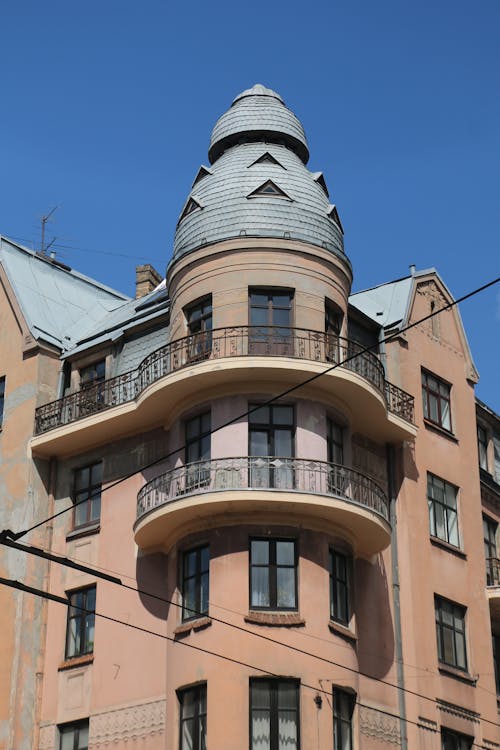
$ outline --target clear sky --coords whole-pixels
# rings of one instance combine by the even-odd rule
[[[136,263],[150,262],[163,273],[171,252],[175,224],[200,163],[206,163],[211,127],[240,91],[258,82],[277,90],[304,124],[311,152],[310,169],[323,171],[344,225],[346,251],[355,269],[353,292],[406,275],[412,262],[419,270],[435,266],[456,298],[499,275],[500,75],[500,5],[498,0],[419,0],[316,0],[309,3],[279,0],[180,2],[165,0],[88,0],[84,4],[62,0],[6,0],[1,7],[0,233],[39,249],[41,216],[59,205],[47,230],[49,242],[55,235],[58,257],[76,269],[132,295]],[[461,310],[473,356],[482,377],[476,393],[499,412],[500,289],[499,285],[463,304]]]

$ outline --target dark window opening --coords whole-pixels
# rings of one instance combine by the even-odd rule
[[[249,354],[275,356],[293,356],[292,319],[293,291],[284,289],[249,289],[249,303],[250,307],[249,314],[250,325],[249,338]]]
[[[450,385],[441,380],[434,375],[422,370],[422,393],[424,418],[450,432],[451,432]]]
[[[437,596],[435,598],[435,613],[438,656],[439,661],[443,664],[463,670],[467,669],[466,643],[465,636],[465,618],[466,608]]]
[[[499,582],[499,565],[496,540],[498,525],[494,520],[483,514],[483,528],[484,546],[486,565],[486,577],[488,586],[497,585]]]
[[[185,453],[186,475],[186,489],[191,490],[198,486],[205,486],[210,480],[211,438],[211,415],[209,411],[189,419],[185,424]]]
[[[334,735],[334,750],[352,750],[353,746],[353,729],[352,720],[356,699],[354,694],[342,690],[334,687],[333,692],[333,713]]]
[[[345,625],[349,624],[350,617],[349,594],[349,575],[352,562],[350,557],[334,549],[330,549],[329,558],[330,566],[330,615],[331,619]]]
[[[297,557],[295,540],[285,539],[251,539],[250,544],[250,609],[297,610]]]
[[[182,598],[182,620],[184,621],[206,615],[208,614],[209,594],[209,548],[208,545],[187,551],[182,554],[182,580],[181,584]]]
[[[179,746],[180,750],[206,750],[206,738],[207,734],[206,730],[207,718],[207,693],[206,684],[187,689],[178,691],[178,696],[180,707],[180,715]]]
[[[478,446],[479,464],[480,468],[488,471],[488,459],[487,455],[488,441],[487,431],[479,425],[477,425],[477,436]]]
[[[89,728],[89,720],[84,720],[82,721],[65,725],[61,725],[58,727],[60,740],[59,745],[59,750],[88,750]]]
[[[454,731],[443,728],[441,731],[441,742],[442,750],[470,750],[473,745],[473,738]]]
[[[281,197],[290,200],[290,197],[280,188],[271,180],[268,180],[262,184],[248,195],[247,198],[260,197],[264,196],[267,197]]]
[[[102,462],[98,462],[91,465],[75,470],[74,476],[73,500],[75,505],[74,510],[74,526],[75,528],[99,521],[101,508],[102,468]]]
[[[67,659],[92,653],[94,648],[96,586],[87,588],[72,592],[69,596],[69,601],[66,640],[66,648],[65,655]]]
[[[295,423],[294,406],[281,405],[264,406],[249,414],[249,443],[250,487],[259,488],[293,489],[295,484],[295,475],[293,462],[294,450]],[[256,404],[250,404],[249,409],[255,408]]]
[[[3,420],[5,401],[5,386],[6,380],[5,376],[0,377],[0,430],[3,424]]]
[[[428,473],[427,478],[427,493],[429,514],[430,532],[431,536],[435,537],[457,547],[459,546],[459,537],[457,503],[457,488],[436,476]]]
[[[212,349],[212,329],[213,325],[212,316],[212,298],[209,296],[191,306],[185,309],[185,313],[189,338],[188,345],[188,356],[190,362],[204,360],[210,356]]]
[[[296,680],[274,679],[251,679],[250,684],[250,750],[300,750],[299,722],[299,684]]]

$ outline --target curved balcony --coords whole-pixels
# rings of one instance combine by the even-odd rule
[[[342,531],[359,555],[368,557],[388,546],[390,539],[388,498],[382,488],[372,479],[348,467],[327,462],[296,458],[264,457],[237,457],[202,461],[175,468],[147,483],[138,493],[137,518],[134,527],[135,541],[142,548],[162,547],[168,549],[180,536],[212,526],[259,522],[263,519],[288,524],[306,523],[322,530]]]
[[[314,380],[315,396],[321,391],[328,397],[333,395],[345,404],[357,429],[364,427],[363,431],[374,438],[387,441],[406,439],[414,436],[413,417],[414,397],[385,380],[383,367],[377,356],[364,350],[358,343],[322,332],[293,328],[237,326],[196,334],[167,344],[146,357],[137,369],[93,385],[37,408],[35,416],[35,437],[32,441],[32,450],[38,455],[55,455],[61,450],[68,451],[82,449],[85,430],[89,432],[89,442],[110,439],[118,432],[108,424],[115,416],[103,414],[124,405],[133,406],[120,412],[120,433],[152,426],[165,408],[165,395],[170,396],[170,403],[179,403],[195,390],[207,389],[205,397],[209,398],[224,384],[262,380],[274,388],[299,384],[312,375],[319,375],[329,368],[325,376]],[[71,438],[70,424],[88,418],[94,418],[79,426],[80,439]],[[146,407],[145,400],[153,393],[157,396]],[[56,429],[58,435],[42,437]],[[159,393],[164,387],[169,393]]]
[[[494,620],[500,620],[500,560],[497,558],[486,558],[486,573],[487,595],[489,602],[491,614]]]

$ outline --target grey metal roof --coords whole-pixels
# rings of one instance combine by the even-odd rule
[[[317,179],[317,173],[311,173],[294,151],[286,146],[273,143],[260,142],[239,144],[225,151],[211,167],[212,174],[208,174],[197,181],[185,204],[192,199],[198,202],[201,207],[191,211],[180,220],[175,235],[173,260],[198,247],[231,238],[242,236],[286,238],[296,239],[324,247],[332,252],[345,258],[342,233],[334,219],[328,216],[331,206],[323,188]],[[269,179],[291,198],[262,195],[247,197]],[[276,159],[279,164],[268,161],[254,163],[266,152]]]
[[[257,83],[253,88],[245,91],[236,97],[229,110],[222,115],[216,123],[211,134],[209,153],[209,162],[214,163],[226,149],[243,140],[247,141],[266,140],[270,142],[284,143],[297,153],[305,164],[309,157],[307,142],[303,127],[297,117],[287,108],[279,95]]]
[[[129,298],[125,295],[57,263],[6,238],[0,236],[0,263],[4,269],[30,331],[36,340],[42,340],[63,350],[71,348],[87,329],[103,318],[108,313]]]
[[[406,317],[412,289],[413,277],[409,276],[351,295],[348,302],[384,328],[392,327],[402,323]]]

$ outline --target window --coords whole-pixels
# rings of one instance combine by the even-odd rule
[[[494,520],[483,514],[483,527],[484,545],[486,565],[487,586],[496,585],[499,580],[496,538],[498,524]]]
[[[249,296],[249,303],[250,307],[249,314],[250,327],[249,336],[249,354],[276,356],[288,356],[293,353],[292,348],[293,344],[291,336],[293,292],[285,289],[250,289]]]
[[[441,744],[442,750],[470,750],[473,745],[473,738],[469,736],[443,728],[441,731]]]
[[[251,750],[299,750],[300,746],[299,725],[299,684],[296,680],[274,679],[251,679],[250,684],[250,729],[251,739],[250,744]]]
[[[102,462],[98,462],[91,465],[75,470],[74,475],[74,481],[73,500],[75,504],[74,511],[74,528],[97,522],[100,518],[101,500],[102,474]]]
[[[333,714],[334,736],[334,750],[352,750],[353,744],[353,735],[352,718],[356,700],[354,694],[335,688],[333,689]]]
[[[288,198],[286,199],[291,200],[289,196],[275,183],[271,180],[268,180],[261,185],[249,194],[248,193],[247,198],[252,198],[262,196],[266,196]]]
[[[182,581],[181,585],[182,597],[182,620],[184,621],[195,618],[208,614],[209,588],[209,549],[208,545],[184,552],[182,556]]]
[[[185,452],[186,474],[186,489],[191,489],[206,486],[210,480],[210,467],[209,463],[211,456],[211,414],[208,412],[189,419],[185,424]]]
[[[343,454],[343,431],[341,427],[328,417],[327,420],[327,457],[329,462],[342,465],[344,461]]]
[[[296,541],[287,539],[251,539],[250,544],[250,609],[297,610],[297,570]]]
[[[435,612],[438,658],[440,662],[446,665],[460,669],[466,670],[467,666],[465,633],[465,617],[466,609],[461,606],[437,596],[435,598]]]
[[[208,358],[212,349],[212,298],[209,296],[187,308],[185,312],[187,323],[188,333],[190,337],[188,344],[188,355],[190,361],[196,361]]]
[[[60,742],[59,746],[60,750],[88,750],[89,723],[87,719],[86,720],[75,723],[59,726],[59,730]]]
[[[328,299],[325,299],[325,332],[334,336],[340,335],[342,325],[343,315],[341,309]]]
[[[351,563],[351,559],[347,555],[330,548],[329,557],[330,579],[330,615],[331,619],[339,622],[348,625],[350,618],[349,595],[349,578]]]
[[[500,695],[500,635],[494,633],[492,636],[492,644],[494,664],[494,668],[496,688],[497,695]]]
[[[436,476],[428,473],[427,478],[427,493],[429,513],[430,529],[430,535],[457,547],[459,546],[459,540],[457,506],[457,488]]]
[[[72,592],[69,596],[69,600],[66,641],[66,650],[65,654],[66,658],[71,658],[92,653],[94,648],[95,611],[96,591],[96,586]]]
[[[450,392],[450,385],[441,380],[432,374],[422,371],[422,388],[423,408],[424,418],[446,430],[451,431]]]
[[[205,683],[182,691],[178,691],[178,695],[180,706],[180,739],[179,746],[180,750],[205,750],[206,744],[207,694]]]
[[[105,380],[105,359],[93,363],[90,365],[80,369],[80,388],[82,389],[91,387],[94,385],[101,383]]]
[[[483,427],[478,424],[477,427],[477,436],[478,446],[479,464],[480,468],[488,471],[488,463],[487,454],[488,440],[487,431]]]
[[[0,430],[3,422],[3,418],[5,399],[5,387],[6,377],[0,377]]]
[[[294,488],[294,471],[292,459],[294,455],[294,440],[295,430],[294,409],[292,405],[264,406],[249,414],[249,445],[250,467],[250,486],[256,488],[267,488],[290,489]],[[250,404],[249,409],[255,408],[256,404]]]

